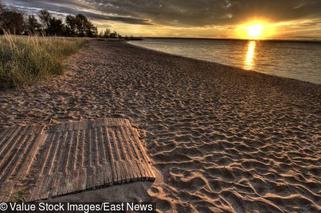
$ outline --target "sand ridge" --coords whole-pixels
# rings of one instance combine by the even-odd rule
[[[303,82],[244,71],[226,66],[168,55],[131,46],[123,43],[115,42],[92,41],[89,45],[69,60],[70,70],[64,75],[38,85],[19,90],[0,91],[0,126],[11,126],[15,124],[48,123],[87,118],[114,117],[127,118],[141,130],[140,134],[155,165],[163,177],[148,190],[150,200],[156,201],[159,211],[196,212],[321,212],[321,86]]]

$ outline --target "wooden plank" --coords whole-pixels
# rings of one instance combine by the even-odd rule
[[[155,177],[151,165],[150,160],[138,136],[136,129],[132,128],[128,119],[112,118],[104,118],[93,120],[84,120],[77,122],[70,122],[45,126],[34,126],[5,128],[0,130],[0,141],[2,146],[0,146],[0,176],[2,179],[0,182],[0,201],[11,199],[6,191],[18,191],[19,186],[27,187],[28,195],[25,201],[35,201],[77,192],[87,190],[136,181],[145,180],[154,181]]]
[[[85,190],[86,189],[87,175],[86,170],[85,168],[81,168],[80,171],[81,171],[80,176],[81,174],[80,182],[81,180],[80,184],[81,186],[80,188],[81,190]]]
[[[0,136],[1,136],[0,139],[0,145],[3,149],[4,145],[4,144],[7,140],[12,134],[15,130],[16,132],[16,128],[12,127],[10,128],[2,129]]]
[[[15,169],[17,164],[18,159],[21,155],[19,154],[19,150],[21,150],[21,146],[25,145],[26,137],[27,139],[28,135],[24,134],[28,132],[29,128],[23,128],[19,133],[17,136],[16,140],[8,150],[7,153],[3,154],[6,156],[1,160],[0,166],[0,170],[3,172],[0,175],[0,181],[5,179],[11,175],[11,171]]]
[[[58,193],[58,187],[57,187],[60,181],[60,178],[62,178],[62,175],[58,175],[60,174],[58,173],[51,175],[54,176],[53,186],[54,186],[51,192],[51,197],[56,197]]]

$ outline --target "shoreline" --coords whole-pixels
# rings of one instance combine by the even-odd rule
[[[296,79],[287,77],[279,76],[274,75],[261,72],[254,70],[246,70],[239,67],[225,64],[223,64],[216,62],[199,59],[185,56],[180,55],[172,53],[169,53],[163,52],[159,50],[150,49],[146,47],[140,46],[134,44],[128,43],[131,41],[125,41],[125,43],[131,46],[149,51],[152,51],[157,53],[162,54],[168,55],[176,57],[180,57],[188,59],[195,60],[199,62],[212,63],[214,64],[223,66],[227,68],[232,68],[236,70],[238,70],[242,72],[246,72],[253,73],[270,77],[275,77],[288,80],[292,80],[301,82],[306,83],[312,84],[317,86],[321,86],[321,84],[319,84],[312,82],[301,80]],[[243,41],[242,39],[241,41]]]
[[[0,126],[4,127],[13,125],[58,123],[63,121],[107,117],[127,118],[137,128],[149,154],[161,177],[150,188],[146,188],[149,199],[156,203],[159,211],[167,211],[192,212],[196,211],[225,212],[288,212],[300,210],[310,212],[317,212],[321,210],[321,154],[320,150],[321,140],[321,85],[254,72],[219,64],[169,54],[146,49],[121,42],[107,42],[91,40],[86,48],[68,59],[69,69],[65,74],[26,88],[0,91]],[[133,200],[144,200],[143,195],[129,193]]]

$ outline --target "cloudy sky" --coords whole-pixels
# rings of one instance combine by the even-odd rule
[[[22,11],[27,14],[37,13],[40,9],[46,9],[58,16],[64,17],[67,14],[74,14],[81,13],[86,15],[101,29],[108,27],[118,31],[122,34],[140,36],[173,36],[192,37],[237,38],[236,29],[242,24],[256,20],[261,20],[273,27],[274,31],[272,38],[317,39],[321,39],[321,0],[57,0],[53,1],[45,0],[2,0],[3,3],[9,7]]]

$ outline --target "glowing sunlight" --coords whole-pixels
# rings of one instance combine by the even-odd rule
[[[269,38],[273,36],[275,32],[275,27],[271,24],[270,24],[265,21],[254,21],[239,25],[236,29],[236,36],[241,39],[256,40],[260,40]]]
[[[256,45],[256,41],[249,41],[248,45],[247,50],[246,56],[244,62],[244,69],[249,70],[253,69],[254,65],[255,65],[254,62],[255,53]]]

